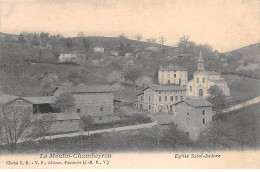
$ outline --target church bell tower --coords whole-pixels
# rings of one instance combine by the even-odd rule
[[[203,59],[202,51],[200,50],[199,58],[198,59],[197,64],[197,68],[199,71],[203,71],[204,70],[204,66],[205,62]]]

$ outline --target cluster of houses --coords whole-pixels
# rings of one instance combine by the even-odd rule
[[[211,86],[216,85],[222,90],[225,96],[230,96],[230,92],[227,83],[221,76],[221,74],[213,71],[206,71],[204,68],[205,60],[204,62],[202,53],[201,51],[197,63],[197,71],[193,73],[193,79],[188,82],[188,74],[187,70],[178,66],[169,66],[165,68],[160,68],[158,71],[158,83],[161,85],[155,85],[145,88],[142,93],[138,94],[137,97],[136,107],[140,109],[146,109],[150,114],[155,114],[155,118],[159,121],[160,124],[167,124],[173,122],[177,124],[179,128],[186,132],[192,140],[196,140],[200,135],[201,131],[212,121],[212,106],[214,106],[205,99],[208,97],[208,90]],[[166,115],[169,118],[165,118]]]
[[[57,87],[54,91],[54,95],[45,97],[23,97],[7,95],[0,95],[0,110],[3,111],[8,106],[18,106],[29,107],[37,118],[50,114],[55,118],[48,133],[58,133],[75,132],[79,131],[82,127],[81,117],[89,115],[93,118],[94,123],[105,123],[117,120],[118,118],[113,115],[114,101],[113,89],[107,85],[87,85],[81,84],[77,86],[63,86]],[[65,112],[59,112],[59,110],[53,108],[52,106],[55,102],[57,97],[63,92],[69,93],[73,96],[74,100],[74,107],[69,109]]]
[[[197,63],[197,71],[193,73],[193,79],[188,81],[188,71],[182,67],[176,66],[170,66],[158,69],[158,79],[159,85],[153,85],[146,88],[139,94],[137,96],[136,108],[145,110],[154,115],[159,124],[169,124],[173,122],[177,124],[181,130],[185,131],[189,135],[190,139],[195,140],[199,138],[201,132],[212,120],[212,107],[213,105],[206,100],[208,93],[207,91],[211,86],[216,85],[220,88],[226,96],[230,96],[229,89],[227,83],[221,76],[219,73],[205,70],[203,57],[201,51]],[[80,84],[76,86],[58,86],[53,92],[53,96],[41,97],[24,97],[5,95],[0,95],[0,110],[2,111],[8,106],[24,106],[32,108],[33,115],[41,117],[45,114],[51,113],[54,117],[54,123],[51,127],[49,133],[54,133],[75,132],[81,130],[82,126],[81,117],[91,115],[95,123],[105,123],[114,121],[119,119],[113,114],[115,100],[114,99],[114,92],[113,88],[107,85],[88,85]],[[52,104],[55,103],[56,99],[62,93],[71,93],[75,101],[75,106],[64,112],[60,112],[52,107]],[[72,56],[61,54],[60,60],[65,62],[67,57],[73,58],[78,65],[84,61],[84,52],[80,52]],[[103,51],[101,48],[96,51]]]

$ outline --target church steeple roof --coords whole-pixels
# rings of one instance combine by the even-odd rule
[[[200,52],[199,57],[197,62],[205,62],[203,58],[203,55],[201,49]]]

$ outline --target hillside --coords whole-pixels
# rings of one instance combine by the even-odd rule
[[[224,54],[228,55],[235,51],[241,53],[245,59],[255,59],[260,60],[260,43],[255,43],[257,44],[254,44],[244,47],[234,50],[224,53]]]

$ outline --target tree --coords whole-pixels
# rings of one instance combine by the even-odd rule
[[[213,108],[214,112],[215,110],[218,115],[220,113],[226,108],[227,104],[225,97],[225,95],[224,95],[222,90],[216,85],[211,86],[208,90],[209,95],[208,100],[208,101],[214,105]]]
[[[75,103],[75,99],[74,98],[71,94],[72,93],[65,92],[63,93],[62,93],[57,97],[56,97],[54,105],[53,103],[52,106],[54,109],[58,109],[62,112],[66,112],[67,111],[71,108],[74,107]]]
[[[110,83],[120,83],[124,81],[123,77],[121,73],[116,71],[114,71],[107,76],[109,84]]]
[[[249,143],[250,135],[251,134],[250,129],[250,124],[248,118],[246,114],[242,112],[238,112],[233,119],[234,125],[233,124],[234,130],[234,139],[239,142],[242,151],[244,150],[244,146],[248,143]]]
[[[89,39],[85,39],[85,37],[82,42],[84,47],[85,51],[89,51],[90,47],[92,43]]]
[[[152,84],[152,79],[150,77],[146,76],[143,76],[139,77],[136,81],[136,85],[140,87],[147,87],[152,85],[153,83]]]
[[[81,37],[81,38],[85,37],[84,31],[83,33],[82,31],[78,33],[77,36],[77,37]]]
[[[188,42],[189,44],[189,38],[191,38],[187,35],[183,35],[180,39],[179,44],[178,42],[178,46],[184,48],[182,49],[187,50]]]
[[[73,47],[73,42],[71,38],[67,38],[66,40],[66,44],[65,44],[69,51],[72,51]]]
[[[173,123],[171,124],[170,124],[168,129],[164,130],[164,142],[167,146],[171,146],[173,150],[181,146],[184,146],[190,144],[190,142],[189,138],[186,133],[182,132],[184,131],[179,130],[177,125]]]
[[[86,116],[82,116],[81,119],[82,120],[85,127],[87,127],[88,135],[89,137],[89,126],[94,123],[94,121],[92,117],[90,116],[92,115],[88,115]]]
[[[47,114],[40,114],[37,118],[33,123],[33,127],[32,134],[28,137],[35,139],[33,138],[37,138],[40,137],[45,136],[50,133],[51,126],[56,122],[55,120],[55,116],[53,114],[49,113]]]
[[[55,73],[51,73],[53,74],[48,74],[43,80],[41,86],[41,93],[44,95],[50,95],[53,90],[58,86],[60,85],[60,81],[58,77]]]
[[[112,85],[112,87],[115,93],[115,97],[117,94],[118,97],[116,98],[120,99],[122,98],[123,91],[126,90],[124,89],[126,88],[119,83],[116,83]]]
[[[124,78],[127,80],[129,80],[133,82],[134,84],[136,80],[141,76],[142,76],[142,72],[140,68],[138,67],[128,67],[123,73]]]
[[[159,41],[161,45],[165,45],[164,44],[166,41],[164,36],[162,34],[159,38]]]
[[[152,38],[145,40],[150,43],[155,44],[156,42],[156,38]]]
[[[249,113],[247,113],[247,115],[249,123],[249,131],[251,136],[253,140],[253,144],[256,151],[257,147],[257,130],[258,124],[257,111],[256,113],[252,107],[249,107],[245,109],[249,111]]]
[[[139,32],[135,37],[138,41],[142,40],[142,36]]]
[[[203,142],[207,142],[211,145],[213,145],[214,153],[215,151],[217,146],[223,145],[224,146],[228,145],[229,139],[231,135],[231,127],[229,123],[220,121],[214,121],[201,133],[203,134],[201,138],[199,138],[203,140]]]
[[[27,107],[19,106],[7,106],[3,111],[2,115],[1,116],[2,134],[2,138],[3,142],[7,144],[12,152],[16,150],[16,148],[18,140],[26,137],[26,135],[29,135],[30,130],[30,126],[31,128],[33,124],[32,115],[32,109]]]

